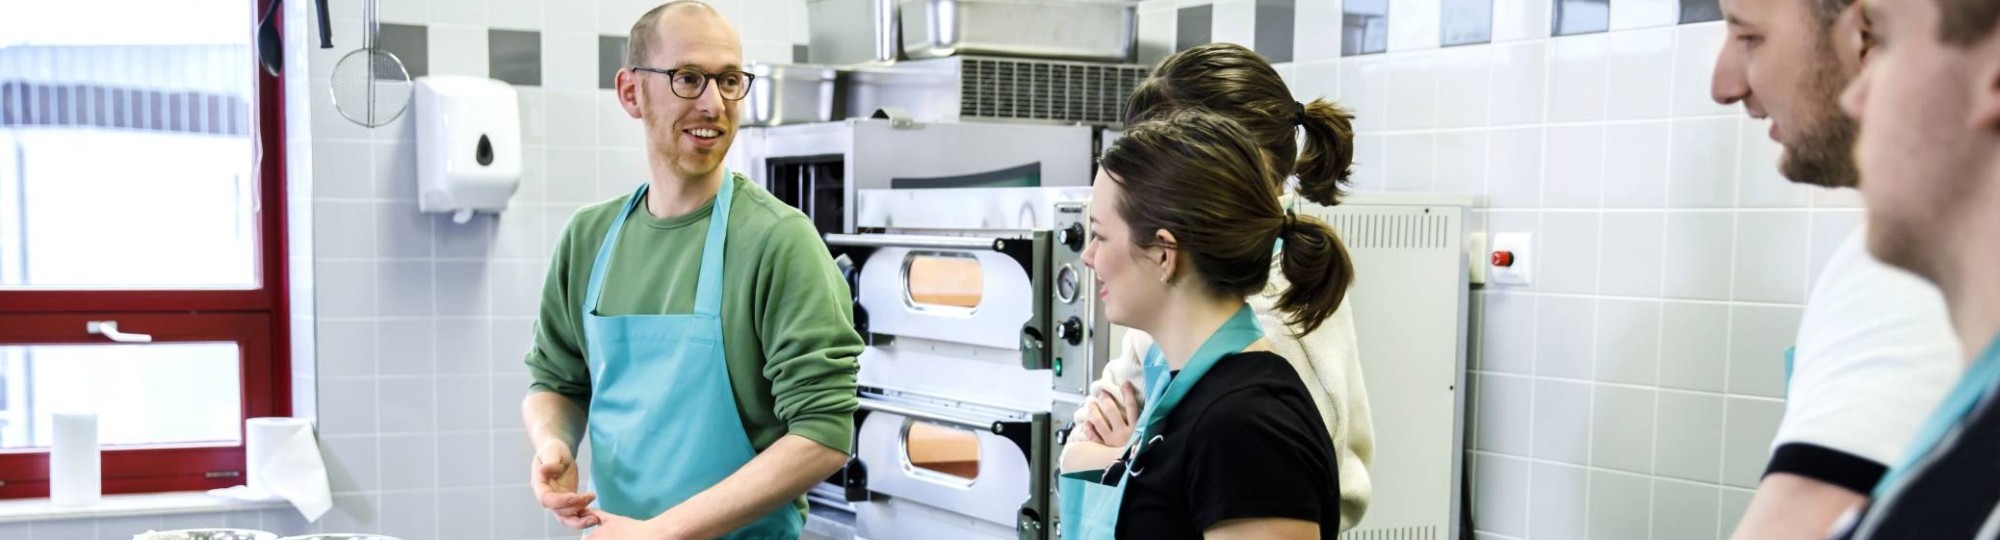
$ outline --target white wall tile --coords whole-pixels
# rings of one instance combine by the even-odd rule
[[[597,144],[597,116],[595,112],[601,92],[594,90],[576,90],[566,91],[551,89],[545,96],[549,111],[547,143],[551,147],[593,146]],[[557,85],[573,86],[590,85],[594,89],[595,72],[593,68],[590,74],[569,74],[560,76],[573,78],[582,77],[581,81],[563,83],[551,78],[558,75],[546,72],[550,69],[545,63],[544,84],[553,87]],[[553,180],[561,177],[555,175],[556,170],[551,167],[549,179]],[[545,47],[549,46],[549,36],[545,34]]]
[[[637,20],[646,12],[661,3],[650,0],[599,0],[598,5],[596,33],[611,35],[626,35]]]
[[[394,260],[381,262],[376,265],[378,308],[380,315],[391,317],[427,317],[434,313],[431,296],[433,280],[432,263],[426,260]]]
[[[1142,10],[1137,13],[1137,57],[1139,63],[1150,67],[1155,66],[1175,51],[1176,39],[1177,11],[1171,8],[1162,10]],[[1317,56],[1317,58],[1338,58],[1338,33],[1327,43],[1333,47],[1331,55]],[[1308,40],[1307,34],[1299,31],[1297,40]],[[1304,52],[1303,44],[1296,52]],[[1308,58],[1302,55],[1296,57],[1302,60]]]
[[[1550,13],[1551,2],[1532,0],[1494,0],[1493,10],[1494,18],[1492,33],[1492,42],[1497,43],[1514,41],[1542,39],[1550,36],[1552,20]]]
[[[384,435],[380,438],[381,460],[381,481],[384,490],[434,489],[436,485],[436,435],[428,433],[414,434]]]
[[[483,316],[489,314],[491,301],[488,293],[489,279],[485,262],[442,261],[437,263],[437,284],[435,300],[439,315],[452,316]]]
[[[547,150],[549,175],[548,194],[551,201],[581,203],[595,202],[601,200],[597,195],[598,160],[596,150],[588,147],[552,147]]]
[[[1653,538],[1683,540],[1717,540],[1717,515],[1719,491],[1717,487],[1656,478],[1653,482],[1653,520],[1651,529]]]
[[[510,486],[528,481],[527,471],[534,458],[534,449],[526,433],[519,429],[519,418],[512,424],[513,430],[492,432],[490,436],[494,454],[491,484],[498,486]],[[507,498],[533,499],[526,485],[521,485],[522,491],[507,494]],[[518,530],[515,528],[502,528],[503,531]],[[515,399],[517,410],[520,399]]]
[[[1827,263],[1835,251],[1857,228],[1863,220],[1859,212],[1851,211],[1814,211],[1811,218],[1811,245],[1808,266],[1811,276],[1808,291],[1817,282]]]
[[[1654,516],[1652,512],[1651,481],[1648,477],[1614,472],[1592,471],[1590,475],[1590,499],[1587,525],[1590,537],[1603,539],[1643,537],[1643,531],[1649,530],[1651,519],[1672,519],[1672,516]]]
[[[440,487],[449,488],[472,487],[484,487],[490,485],[491,473],[494,467],[492,460],[492,448],[490,432],[483,431],[447,432],[438,434],[438,479]],[[441,426],[447,430],[458,428],[451,426]]]
[[[1487,125],[1491,95],[1491,58],[1497,49],[1489,46],[1446,47],[1438,53],[1437,108],[1437,125],[1444,128],[1481,127]]]
[[[1728,298],[1733,250],[1720,248],[1733,242],[1736,216],[1728,213],[1704,212],[1668,212],[1667,217],[1664,295],[1669,298],[1723,300]]]
[[[378,447],[376,438],[371,436],[324,438],[319,441],[327,469],[327,475],[331,491],[335,493],[347,493],[380,490],[379,472],[380,468]]]
[[[1550,122],[1567,122],[1600,120],[1604,118],[1607,99],[1608,39],[1603,33],[1589,35],[1569,36],[1551,41],[1548,87],[1549,118]]]
[[[491,407],[487,408],[487,425],[494,429],[509,429],[520,428],[523,420],[519,411],[521,402],[527,395],[531,378],[526,372],[516,368],[506,373],[493,376],[487,382]],[[514,462],[495,459],[503,466]],[[510,474],[507,480],[511,481],[517,479]],[[514,364],[520,365],[523,363],[517,360]]]
[[[417,378],[383,378],[379,382],[381,405],[379,412],[378,424],[383,433],[420,433],[435,430],[435,382],[429,377]]]
[[[373,262],[359,261],[338,261],[320,260],[315,263],[315,303],[320,317],[374,317],[376,310],[376,274]]]
[[[1610,4],[1610,29],[1615,33],[1620,30],[1661,26],[1672,26],[1678,22],[1680,6],[1677,0],[1620,0]]]
[[[1791,208],[1803,208],[1811,205],[1813,192],[1825,189],[1788,180],[1781,174],[1780,163],[1783,147],[1768,137],[1769,119],[1740,118],[1740,156],[1738,160],[1738,205],[1744,207]]]
[[[1296,14],[1294,18],[1294,59],[1301,61],[1334,58],[1339,57],[1342,14],[1339,0],[1295,0]],[[1141,25],[1145,23],[1142,13]]]
[[[1596,354],[1596,380],[1608,382],[1651,386],[1655,384],[1660,344],[1661,302],[1650,300],[1620,300],[1606,299],[1599,302]],[[1651,424],[1650,417],[1644,423]]]
[[[430,22],[434,25],[463,25],[484,26],[488,24],[487,4],[486,0],[430,0],[432,10]]]
[[[1605,385],[1600,385],[1596,387],[1592,410],[1591,443],[1591,465],[1641,474],[1651,474],[1653,464],[1655,390]]]
[[[568,115],[585,113],[572,105],[584,95],[595,96],[595,92],[575,93],[599,89],[598,39],[596,34],[585,32],[552,30],[541,33],[543,59],[542,63],[542,86],[548,90],[550,125],[549,144],[592,144],[596,132],[580,133],[564,128],[595,116],[572,117]],[[557,96],[565,96],[561,102]]]
[[[1481,320],[1481,360],[1483,369],[1526,375],[1533,371],[1537,303],[1540,297],[1523,294],[1498,294],[1489,292],[1482,294],[1484,305]]]
[[[1528,461],[1512,457],[1486,454],[1474,454],[1473,458],[1476,475],[1472,485],[1474,492],[1474,516],[1479,530],[1523,537],[1527,534],[1530,476],[1531,465]]]
[[[415,146],[411,144],[392,144],[379,142],[374,144],[373,167],[373,188],[376,198],[400,201],[415,201],[418,189],[416,154]]]
[[[1605,295],[1651,297],[1660,297],[1664,277],[1663,268],[1665,215],[1658,212],[1608,212],[1603,215],[1602,233],[1600,241],[1601,267],[1600,292]]]
[[[1672,126],[1671,175],[1669,186],[1669,206],[1679,208],[1726,208],[1734,205],[1735,189],[1734,163],[1737,145],[1736,118],[1712,118],[1706,119],[1675,121]]]
[[[542,30],[548,25],[544,22],[542,0],[486,0],[488,22],[493,28],[531,30]],[[577,9],[584,6],[566,5],[561,9]],[[590,2],[584,2],[580,4],[595,4]]]
[[[318,426],[320,435],[325,436],[375,433],[376,429],[377,395],[375,381],[371,379],[321,379],[320,384],[320,394]]]
[[[1665,390],[1659,393],[1655,441],[1656,449],[1655,473],[1660,476],[1707,482],[1717,482],[1720,473],[1723,438],[1723,422],[1718,421],[1725,412],[1723,397],[1712,394],[1695,394]]]
[[[1656,28],[1626,32],[1615,31],[1609,34],[1608,89],[1607,118],[1615,120],[1664,118],[1669,114],[1672,83],[1675,34],[1673,28]],[[1612,6],[1612,24],[1615,29],[1619,23],[1620,9],[1628,3],[1636,5],[1664,5],[1677,12],[1677,3],[1673,0],[1621,0]]]
[[[532,497],[530,488],[526,483],[516,486],[512,485],[493,488],[491,501],[493,505],[493,527],[496,532],[507,534],[518,532],[526,536],[531,532],[539,533],[545,531],[544,524],[550,512],[539,505]],[[514,475],[509,479],[525,481],[525,475]],[[525,470],[526,465],[522,465],[519,469]]]
[[[1431,191],[1436,179],[1436,168],[1439,162],[1436,145],[1436,137],[1430,133],[1414,134],[1393,134],[1384,136],[1386,174],[1384,178],[1384,186],[1390,191],[1425,192]]]
[[[1537,208],[1541,206],[1543,151],[1543,127],[1528,127],[1491,131],[1488,140],[1489,156],[1487,161],[1489,168],[1487,195],[1489,206],[1496,208]]]
[[[29,537],[55,539],[92,539],[97,537],[96,520],[50,520],[49,521],[29,522]]]
[[[375,366],[372,360],[376,354],[376,336],[374,323],[369,321],[313,321],[313,326],[316,333],[317,375],[323,377],[345,377],[370,376],[375,374]]]
[[[431,75],[464,75],[484,77],[488,76],[489,61],[486,28],[457,26],[430,26],[428,30],[429,68]]]
[[[318,201],[314,203],[313,229],[315,249],[318,256],[328,258],[367,258],[375,255],[374,207],[368,202]]]
[[[381,374],[395,376],[429,375],[435,372],[436,366],[434,340],[436,335],[434,322],[430,320],[387,320],[376,322],[377,352],[371,356],[351,358],[330,358],[326,362],[354,362],[375,364],[374,369]]]
[[[1542,233],[1535,240],[1533,248],[1540,260],[1534,264],[1534,279],[1539,281],[1539,291],[1593,295],[1597,290],[1599,252],[1599,214],[1595,212],[1545,212],[1542,218]]]
[[[1747,488],[1755,488],[1769,460],[1770,446],[1783,413],[1783,401],[1750,398],[1730,397],[1727,402],[1723,448],[1723,467],[1721,480],[1724,484]]]
[[[1492,90],[1490,124],[1497,126],[1539,124],[1544,120],[1546,79],[1549,68],[1548,45],[1543,40],[1527,43],[1498,45],[1493,48]],[[1495,0],[1503,3],[1511,0]]]
[[[404,259],[425,258],[433,256],[433,222],[436,215],[421,213],[417,204],[413,202],[378,202],[374,210],[377,256],[392,259]]]
[[[1474,447],[1483,450],[1522,456],[1528,456],[1531,448],[1530,429],[1533,381],[1526,377],[1496,374],[1479,374],[1476,381],[1478,389],[1475,410],[1478,426]]]
[[[1438,69],[1434,54],[1423,54],[1392,60],[1388,65],[1388,129],[1396,131],[1422,129],[1430,129],[1438,125],[1437,115],[1439,88]]]
[[[369,172],[373,168],[369,165],[372,154],[370,146],[366,142],[330,140],[313,140],[312,145],[313,196],[320,199],[365,199],[371,196]],[[356,164],[363,165],[356,171]]]
[[[1660,383],[1662,387],[1713,392],[1723,392],[1726,382],[1726,363],[1728,356],[1729,311],[1727,305],[1668,301],[1663,303]]]
[[[379,530],[380,511],[378,501],[379,495],[371,493],[360,493],[356,494],[338,494],[333,497],[333,508],[322,519],[318,525],[319,530],[340,531],[366,531]],[[233,527],[256,527],[261,526],[256,514],[246,514],[254,518],[248,523],[228,523]]]
[[[1810,256],[1808,243],[1810,231],[1809,215],[1801,212],[1741,212],[1738,217],[1735,264],[1735,299],[1744,301],[1800,304],[1805,301],[1806,292],[1805,281],[1809,275],[1806,265]]]
[[[1583,465],[1588,463],[1591,421],[1591,385],[1543,378],[1534,382],[1533,456],[1537,459]]]
[[[403,538],[438,538],[439,525],[435,493],[430,491],[419,491],[403,493],[385,493],[381,495],[382,507],[382,523],[381,534]]]
[[[643,125],[640,120],[630,116],[608,90],[601,90],[597,93],[599,97],[595,102],[599,117],[598,122],[599,133],[597,142],[601,146],[611,146],[637,148],[644,145],[645,137]]]
[[[1383,135],[1362,133],[1354,136],[1355,152],[1352,165],[1351,190],[1359,192],[1381,191],[1385,189],[1386,170],[1389,165],[1385,158],[1386,146]],[[1358,113],[1365,118],[1367,113]]]
[[[1603,205],[1608,208],[1662,208],[1666,201],[1669,155],[1669,124],[1665,122],[1636,123],[1605,126],[1603,189]]]
[[[1548,127],[1545,151],[1545,168],[1543,194],[1544,208],[1596,208],[1600,206],[1605,184],[1603,173],[1604,168],[1605,130],[1602,125],[1564,125]]]
[[[1254,45],[1255,27],[1255,0],[1218,0],[1213,5],[1213,16],[1211,30],[1211,42],[1235,43],[1250,47]]]
[[[1673,114],[1677,117],[1710,116],[1738,114],[1739,106],[1716,104],[1711,97],[1711,86],[1715,62],[1724,44],[1726,29],[1720,22],[1678,26],[1674,76],[1674,98]]]
[[[1389,24],[1388,50],[1395,52],[1438,48],[1441,40],[1441,3],[1436,1],[1414,0],[1389,0],[1389,8],[1393,24]]]
[[[136,516],[105,518],[97,520],[97,538],[105,540],[125,540],[141,534],[161,530],[162,516]]]
[[[1795,342],[1803,310],[1797,307],[1783,307],[1738,305],[1732,307],[1728,391],[1732,393],[1777,398],[1784,397],[1784,383],[1783,352]]]
[[[1585,510],[1587,506],[1588,477],[1584,469],[1554,464],[1537,463],[1532,466],[1529,537],[1538,540],[1580,540],[1585,538]]]
[[[492,353],[494,357],[494,373],[526,372],[523,358],[533,344],[534,323],[535,319],[531,317],[521,318],[495,318],[492,323]]]
[[[1817,208],[1844,208],[1855,209],[1862,208],[1863,202],[1859,190],[1855,189],[1832,189],[1828,190],[1812,190],[1813,206]]]
[[[743,43],[743,61],[749,63],[789,64],[792,60],[794,43],[786,39],[745,39]]]
[[[598,200],[632,192],[639,184],[647,182],[651,175],[645,152],[637,149],[607,148],[598,150],[598,196],[593,200]]]
[[[466,374],[485,375],[491,373],[490,349],[492,343],[490,324],[486,319],[441,319],[436,322],[436,353],[438,357],[438,374]]]
[[[377,4],[377,15],[381,22],[387,24],[429,24],[431,14],[430,6],[433,0],[400,0]],[[358,38],[348,38],[355,41],[355,49],[359,46]],[[337,5],[341,2],[329,2],[329,4]],[[346,32],[354,32],[351,27]],[[336,32],[343,30],[336,27]]]
[[[1286,80],[1296,100],[1303,102],[1309,102],[1315,99],[1323,99],[1334,102],[1344,107],[1352,105],[1339,99],[1340,88],[1339,84],[1340,64],[1336,61],[1304,61],[1294,64],[1295,75]]]
[[[1455,131],[1439,133],[1436,138],[1437,148],[1437,168],[1433,191],[1447,193],[1484,193],[1486,189],[1488,133],[1479,131]]]
[[[1387,125],[1385,119],[1389,111],[1388,102],[1388,62],[1377,55],[1344,58],[1341,62],[1339,101],[1358,114],[1353,126],[1358,131],[1367,132],[1380,131]]]
[[[364,141],[370,139],[367,129],[348,120],[340,114],[332,102],[330,81],[325,79],[316,79],[307,84],[311,106],[310,124],[313,128],[313,140]]]
[[[439,512],[441,540],[482,540],[507,537],[508,532],[498,529],[495,523],[492,489],[484,487],[468,489],[455,489],[439,491],[436,498]]]
[[[490,291],[493,296],[492,312],[495,316],[518,317],[535,317],[539,312],[539,292],[545,281],[546,262],[497,262],[489,265],[489,273],[492,277]]]

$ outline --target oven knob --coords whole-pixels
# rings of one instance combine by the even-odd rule
[[[1068,226],[1058,231],[1057,232],[1058,241],[1067,246],[1073,251],[1081,251],[1084,246],[1084,237],[1082,224],[1078,223],[1073,223]]]
[[[1056,336],[1073,346],[1081,344],[1083,337],[1083,329],[1081,321],[1076,317],[1070,317],[1069,319],[1061,323],[1056,330]]]

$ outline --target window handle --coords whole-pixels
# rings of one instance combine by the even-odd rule
[[[119,331],[117,321],[88,321],[87,326],[87,333],[101,335],[114,342],[123,343],[148,343],[154,341],[150,334],[128,333]]]

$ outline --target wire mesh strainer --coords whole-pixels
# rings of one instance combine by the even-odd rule
[[[369,0],[366,6],[363,33],[363,47],[347,54],[336,64],[330,82],[333,103],[342,116],[358,124],[369,127],[381,126],[398,118],[408,106],[412,91],[411,79],[402,62],[395,55],[380,49],[377,40],[379,29],[379,16],[377,12],[377,0]]]

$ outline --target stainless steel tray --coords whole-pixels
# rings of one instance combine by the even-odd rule
[[[933,58],[961,55],[988,55],[1126,63],[1133,58],[1136,44],[1136,2],[1125,0],[898,0],[901,38],[904,51],[910,59]]]

